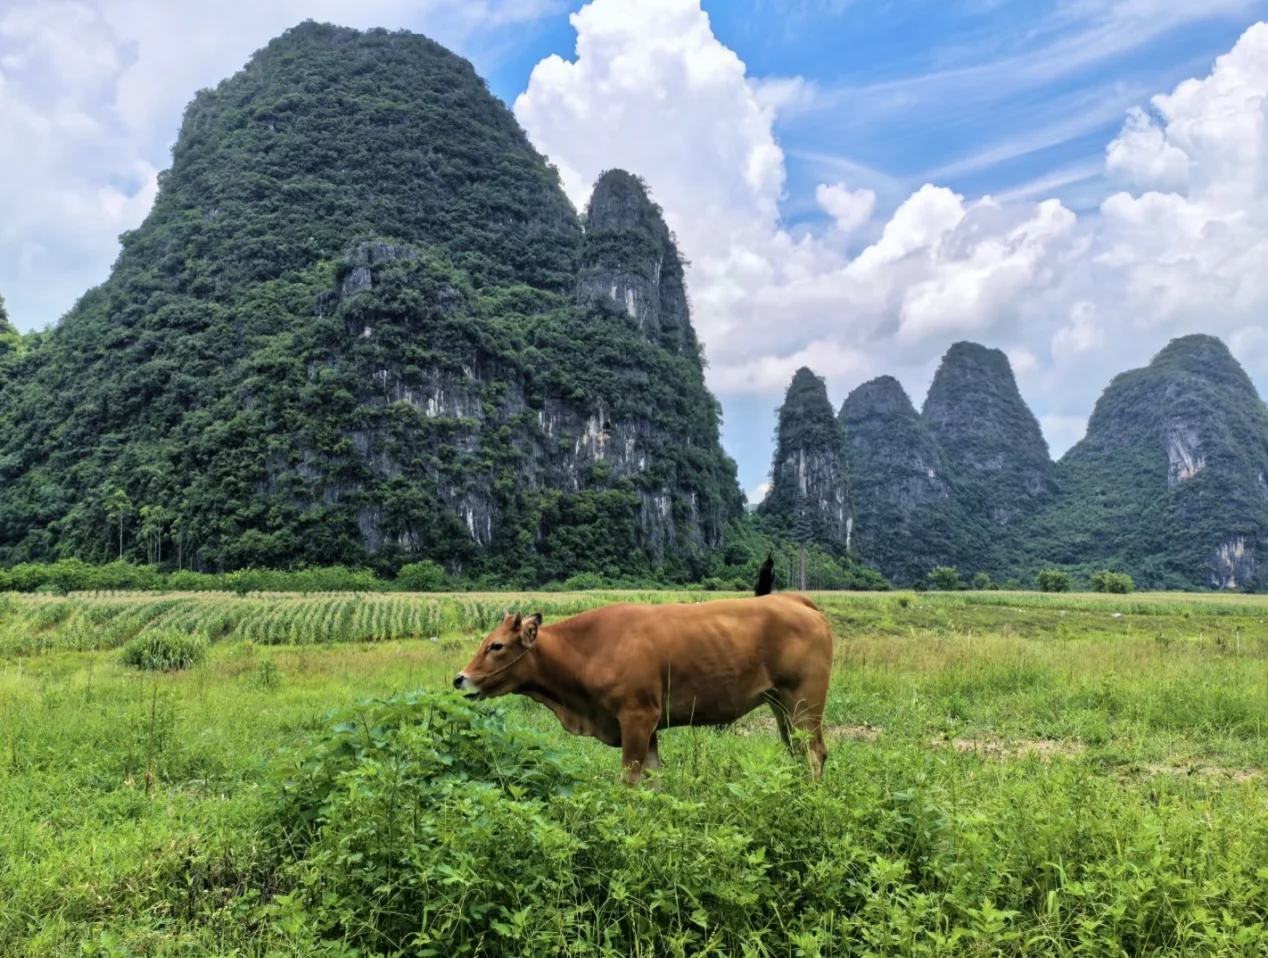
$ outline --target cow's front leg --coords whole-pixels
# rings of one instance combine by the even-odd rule
[[[655,733],[660,715],[659,711],[630,711],[622,712],[619,718],[621,736],[623,779],[626,785],[632,786],[638,783],[643,769],[649,765],[648,758],[651,741]],[[654,764],[659,767],[658,755]]]

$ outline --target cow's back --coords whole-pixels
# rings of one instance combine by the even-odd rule
[[[829,623],[817,605],[808,597],[795,593],[774,593],[765,596],[715,600],[694,603],[638,604],[617,603],[590,610],[566,620],[568,625],[591,636],[596,645],[627,644],[634,637],[652,639],[660,651],[675,652],[680,644],[691,645],[691,637],[704,630],[726,629],[736,644],[785,644],[802,640],[830,645],[832,637]]]
[[[607,695],[627,698],[663,689],[680,701],[691,701],[701,720],[729,721],[753,706],[753,701],[773,686],[797,684],[810,675],[827,675],[831,668],[833,639],[829,623],[811,600],[795,594],[781,593],[758,597],[657,605],[615,604],[583,613],[559,624],[572,632],[586,650],[588,678]]]

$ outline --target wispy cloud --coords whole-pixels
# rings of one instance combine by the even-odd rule
[[[1071,185],[1102,178],[1104,171],[1104,161],[1098,158],[1072,164],[1049,171],[1038,177],[1028,180],[992,194],[997,201],[1007,203],[1028,201],[1052,195]]]
[[[1107,87],[1101,86],[1053,99],[1044,105],[1040,113],[1031,115],[1033,127],[1015,135],[1009,135],[971,154],[941,165],[922,174],[924,180],[943,181],[984,171],[1008,161],[1048,149],[1120,124],[1129,108],[1144,101],[1150,91],[1142,84],[1115,84]]]
[[[905,178],[900,178],[858,161],[846,155],[822,150],[791,147],[784,150],[787,157],[805,163],[818,176],[826,180],[843,181],[852,188],[870,188],[879,195],[905,195],[910,192],[910,181]]]
[[[929,103],[967,104],[1016,96],[1020,90],[1056,82],[1146,46],[1189,24],[1221,18],[1243,17],[1268,8],[1267,0],[1069,0],[1034,28],[1006,54],[972,63],[986,49],[1003,49],[999,36],[983,36],[977,46],[958,50],[961,65],[868,84],[821,87],[814,103],[818,109],[878,114],[901,108],[907,110]]]

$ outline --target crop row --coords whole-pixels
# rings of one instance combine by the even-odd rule
[[[244,640],[266,645],[380,642],[433,637],[455,633],[482,634],[492,630],[510,610],[538,611],[549,617],[570,615],[614,601],[615,596],[596,592],[528,599],[515,595],[431,597],[420,595],[331,593],[300,596],[289,594],[237,596],[228,593],[163,595],[97,593],[64,597],[0,596],[0,655],[29,655],[52,650],[90,651],[115,649],[152,629],[205,636],[209,641]],[[666,601],[680,597],[666,592],[632,595],[637,601]]]

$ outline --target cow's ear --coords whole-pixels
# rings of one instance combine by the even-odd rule
[[[542,615],[539,613],[535,613],[524,620],[521,631],[521,640],[524,646],[529,647],[535,642],[538,632],[538,628],[542,621]]]

